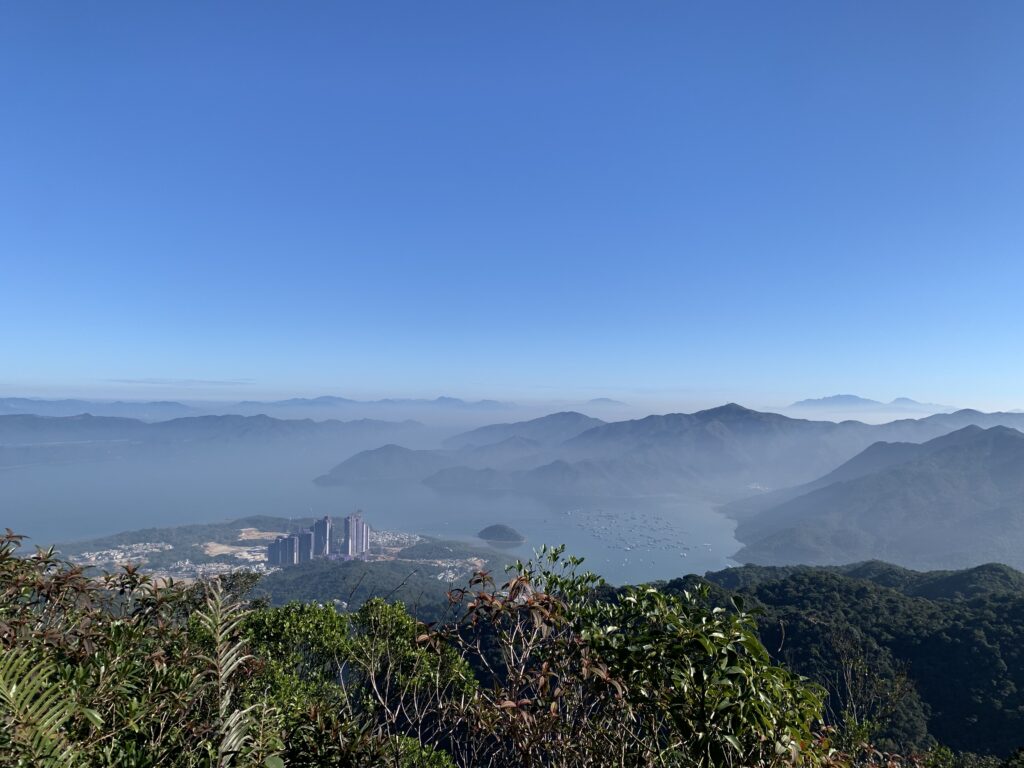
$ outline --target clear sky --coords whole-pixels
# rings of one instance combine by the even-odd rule
[[[883,399],[899,396],[982,407],[1024,407],[1024,2],[783,2],[507,2],[409,1],[86,2],[4,2],[0,13],[0,395],[248,397],[272,394],[451,395],[526,398],[588,396],[767,403],[848,391]]]

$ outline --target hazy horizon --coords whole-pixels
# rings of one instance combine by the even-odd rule
[[[178,3],[173,11],[114,1],[100,6],[7,5],[0,28],[0,68],[19,75],[0,81],[0,96],[13,116],[0,129],[8,153],[0,186],[0,319],[3,353],[0,392],[13,395],[123,398],[256,399],[335,393],[351,397],[432,396],[573,401],[608,396],[661,412],[734,401],[761,408],[845,391],[884,400],[899,396],[988,410],[1021,407],[1020,309],[1024,103],[1018,98],[1024,7],[1005,3],[969,8],[956,3],[749,6],[579,4],[506,6],[402,4],[401,13],[371,3],[310,6]]]
[[[608,417],[608,411],[617,412],[624,418],[634,418],[638,415],[705,410],[732,402],[754,410],[785,413],[811,419],[855,418],[872,413],[869,407],[847,409],[839,406],[797,411],[791,407],[801,400],[814,400],[841,395],[852,395],[880,402],[875,421],[900,412],[896,409],[886,410],[893,400],[908,397],[923,406],[940,406],[944,409],[970,409],[988,412],[1021,410],[1021,401],[979,402],[960,402],[901,394],[874,395],[869,393],[846,391],[822,393],[793,392],[780,394],[772,399],[735,392],[719,394],[681,391],[678,395],[631,390],[591,390],[546,397],[535,393],[508,393],[504,395],[483,391],[465,392],[409,390],[396,389],[379,392],[330,387],[291,390],[263,389],[254,383],[252,389],[235,389],[233,382],[198,382],[194,385],[148,383],[112,389],[102,385],[77,387],[59,386],[0,390],[0,398],[20,398],[40,400],[76,400],[137,403],[171,401],[187,405],[217,407],[246,401],[265,402],[324,397],[334,397],[369,403],[381,400],[431,401],[440,398],[454,398],[470,403],[492,401],[499,405],[490,412],[500,412],[503,407],[512,411],[553,412],[560,410],[597,410],[596,416]]]

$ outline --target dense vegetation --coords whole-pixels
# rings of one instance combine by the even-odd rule
[[[884,563],[872,562],[840,567],[741,567],[706,575],[714,584],[713,603],[726,606],[733,595],[740,594],[755,611],[760,638],[776,660],[828,689],[827,713],[831,721],[865,730],[880,746],[899,751],[927,750],[939,743],[963,751],[1004,756],[1024,744],[1024,574],[1006,566],[990,565],[962,571],[915,572]],[[281,605],[293,599],[327,602],[339,595],[355,608],[374,595],[387,595],[403,600],[417,618],[436,622],[447,616],[446,583],[399,565],[350,563],[289,570],[265,578],[255,590]],[[692,589],[703,580],[692,577],[654,585],[670,594]],[[857,687],[849,675],[859,670]]]
[[[832,711],[856,721],[889,748],[907,750],[928,748],[938,742],[958,750],[1005,755],[1024,744],[1024,574],[997,564],[962,571],[918,573],[876,561],[834,568],[746,566],[707,575],[720,587],[743,595],[763,613],[759,618],[761,638],[777,660],[830,688]],[[691,587],[692,579],[671,582],[663,586],[668,593]]]
[[[275,606],[281,606],[293,601],[322,603],[355,610],[375,597],[403,603],[411,614],[421,621],[437,621],[448,613],[446,593],[450,585],[436,577],[436,570],[407,562],[397,561],[368,562],[358,561],[328,561],[320,560],[282,569],[261,579],[252,592],[252,596],[265,599]]]
[[[576,563],[550,551],[541,562],[521,565],[501,584],[482,574],[453,595],[453,620],[429,627],[418,623],[399,605],[372,599],[352,614],[317,604],[243,605],[237,579],[189,588],[155,585],[132,569],[95,581],[49,552],[18,558],[14,537],[0,544],[0,645],[0,756],[5,765],[175,766],[286,765],[504,766],[509,765],[813,765],[829,759],[818,726],[821,702],[819,690],[771,663],[746,613],[707,609],[700,595],[674,596],[639,588],[610,603],[592,600],[597,577],[575,574]]]
[[[399,604],[371,598],[354,611],[341,611],[333,604],[295,603],[279,606],[244,599],[253,579],[243,575],[188,587],[155,584],[131,568],[97,580],[46,551],[19,558],[16,537],[0,539],[0,764],[16,766],[393,766],[433,768],[460,766],[686,766],[999,765],[997,759],[966,761],[943,749],[907,759],[878,754],[868,747],[873,713],[845,709],[836,729],[827,725],[829,692],[773,661],[741,599],[722,609],[707,584],[611,589],[558,550],[541,552],[537,562],[520,563],[497,582],[483,572],[452,593],[444,620],[425,626]],[[741,589],[767,596],[780,579],[748,571]]]

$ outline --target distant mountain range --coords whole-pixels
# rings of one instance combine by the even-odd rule
[[[85,415],[67,416],[22,415],[0,415],[0,468],[33,464],[63,463],[120,457],[135,457],[156,451],[194,452],[210,449],[225,457],[250,449],[297,450],[335,456],[398,440],[417,442],[422,438],[423,426],[415,421],[393,422],[364,419],[352,421],[281,420],[265,416],[215,415],[193,416],[155,422],[119,417]]]
[[[543,445],[557,445],[590,429],[604,425],[604,421],[575,412],[569,411],[549,415],[528,421],[489,425],[460,434],[445,441],[445,448],[458,448],[477,447],[493,445],[510,439],[517,438],[533,441]]]
[[[847,411],[892,411],[914,413],[930,413],[951,412],[957,410],[950,406],[926,403],[922,403],[907,397],[898,397],[887,403],[850,394],[837,394],[825,397],[798,401],[791,404],[788,409],[800,410]]]
[[[115,416],[133,418],[149,421],[163,420],[197,414],[200,410],[179,402],[169,401],[139,402],[125,401],[103,402],[74,399],[49,400],[17,397],[0,398],[0,415],[9,414],[30,414],[46,416],[73,416],[87,413],[96,416]]]
[[[151,423],[131,418],[98,416],[84,414],[68,417],[51,417],[32,415],[14,415],[0,416],[0,443],[76,442],[102,440],[131,440],[164,441],[210,439],[267,438],[319,435],[331,436],[356,432],[377,432],[381,430],[410,431],[421,426],[412,421],[399,423],[366,419],[346,422],[334,420],[314,421],[309,419],[285,420],[265,416],[217,415],[192,416]]]
[[[98,416],[117,416],[148,421],[159,421],[194,415],[267,415],[287,418],[296,414],[325,418],[335,415],[357,416],[366,411],[423,412],[494,412],[512,409],[515,404],[489,400],[468,401],[457,398],[443,396],[432,399],[398,399],[360,400],[334,396],[323,396],[312,398],[295,398],[273,401],[243,401],[235,403],[184,403],[173,401],[140,402],[136,401],[98,401],[78,399],[63,399],[53,400],[17,397],[0,398],[0,414],[29,414],[49,416],[73,416],[83,414]]]
[[[468,401],[458,398],[443,396],[432,399],[400,398],[388,398],[376,400],[358,400],[333,396],[322,396],[314,398],[293,398],[275,401],[242,401],[236,405],[242,409],[281,408],[313,408],[359,406],[407,406],[422,407],[426,406],[450,409],[499,410],[514,407],[514,404],[491,400]]]
[[[528,421],[484,427],[449,439],[429,463],[410,456],[403,477],[446,491],[511,491],[563,495],[685,493],[724,501],[747,495],[754,489],[772,490],[801,484],[823,476],[877,441],[922,442],[969,425],[990,426],[1001,424],[1024,427],[1024,415],[965,411],[875,425],[852,422],[811,421],[749,410],[735,403],[695,413],[651,416],[642,419],[605,423],[570,411]],[[344,483],[350,466],[358,465],[360,478],[373,477],[373,457],[354,456],[319,481]],[[389,467],[377,475],[393,477],[393,454],[379,459]],[[430,475],[421,472],[437,467]]]
[[[552,449],[570,438],[605,422],[574,412],[563,412],[521,422],[490,425],[454,436],[445,441],[443,450],[410,450],[397,445],[389,445],[353,456],[315,480],[322,485],[361,484],[379,481],[393,481],[420,482],[448,469],[461,472],[513,470],[522,466],[533,467],[551,453]]]
[[[787,563],[834,564],[863,559],[890,559],[915,568],[970,566],[991,560],[1024,567],[1024,433],[1004,426],[969,426],[921,444],[877,443],[824,477],[804,486],[734,505],[731,510],[740,520],[736,536],[747,545],[735,556],[738,561],[765,564]]]
[[[414,450],[392,444],[361,452],[334,467],[326,474],[315,479],[319,485],[356,485],[402,481],[409,482],[418,480],[451,465],[452,461],[441,452],[428,450]]]

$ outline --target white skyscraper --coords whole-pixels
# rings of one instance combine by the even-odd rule
[[[357,557],[369,550],[369,527],[362,518],[361,510],[357,512],[345,518],[344,527],[345,538],[344,549],[344,554],[351,557]]]

